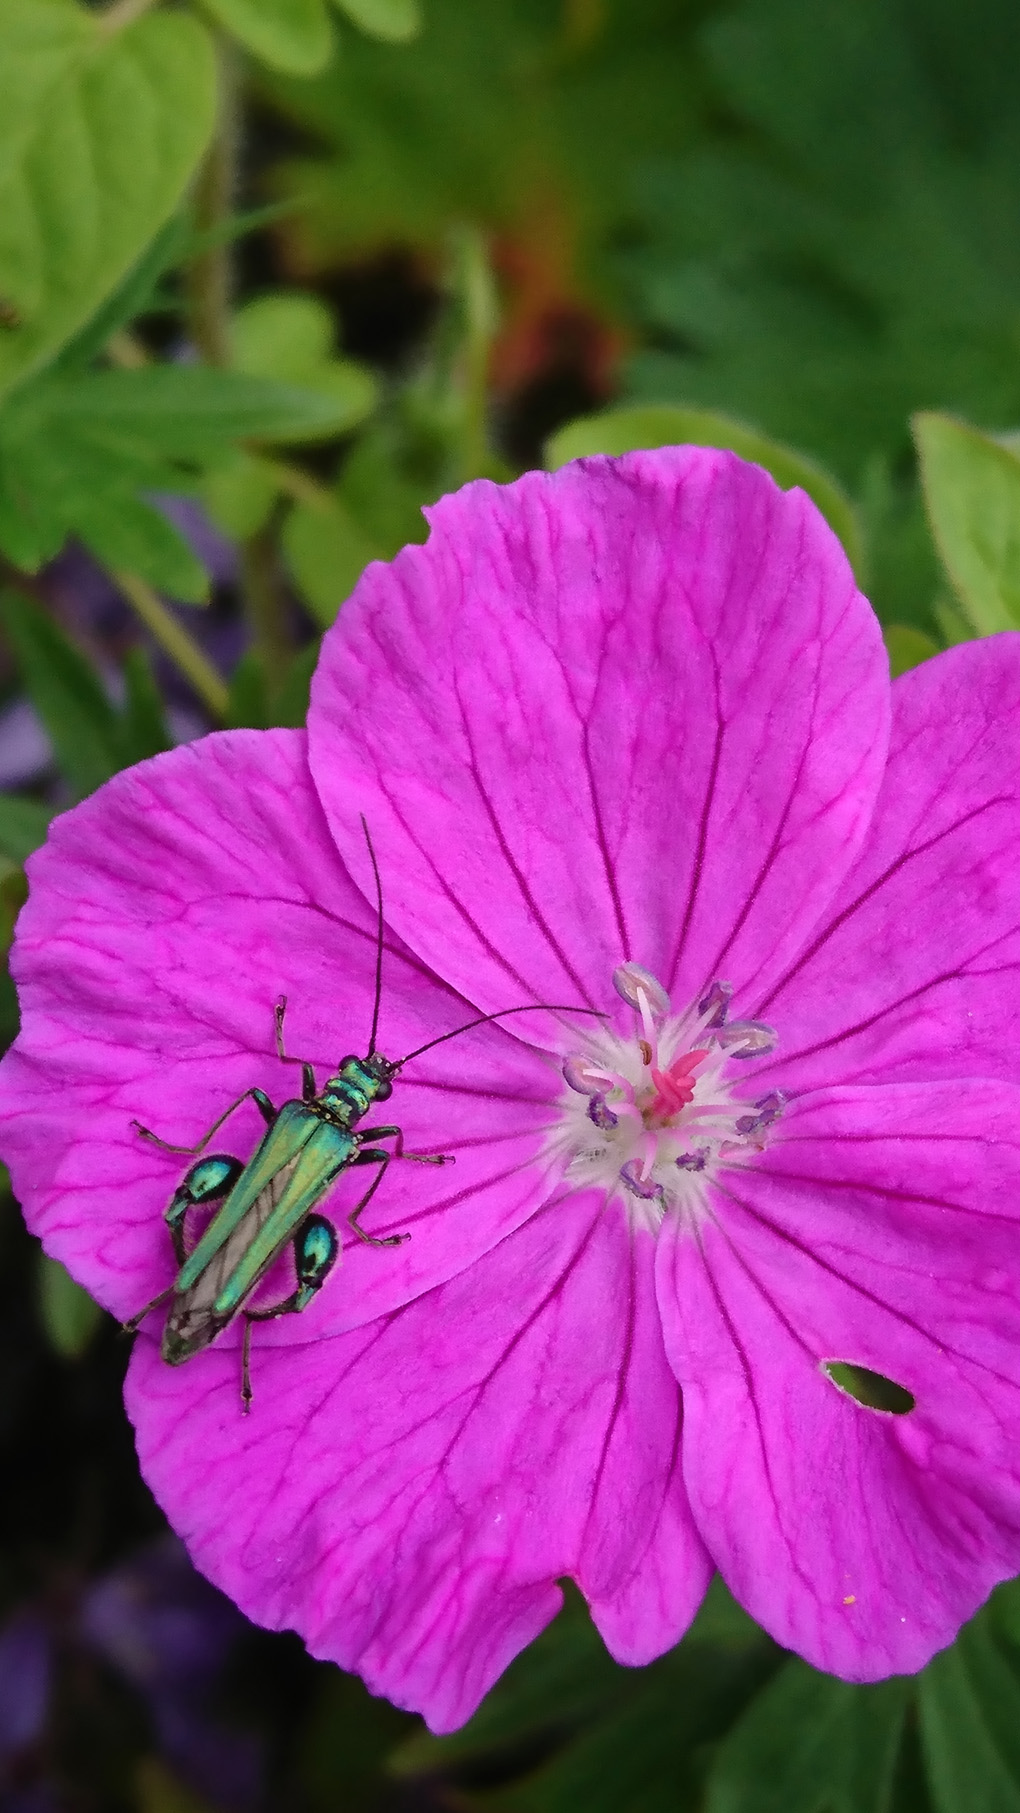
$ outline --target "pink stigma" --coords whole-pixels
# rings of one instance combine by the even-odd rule
[[[654,1117],[668,1120],[682,1109],[690,1104],[694,1097],[695,1083],[691,1072],[710,1055],[707,1049],[689,1051],[677,1058],[666,1072],[654,1067],[650,1071],[656,1090],[656,1095],[646,1109],[646,1113]]]

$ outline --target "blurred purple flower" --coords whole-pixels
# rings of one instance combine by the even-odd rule
[[[231,1652],[247,1625],[230,1603],[195,1572],[181,1543],[169,1535],[156,1539],[93,1587],[82,1605],[80,1627],[83,1638],[144,1695],[149,1707],[160,1752],[186,1782],[224,1808],[247,1809],[257,1803],[262,1781],[263,1747],[256,1735],[234,1729],[217,1717],[210,1703]]]
[[[34,864],[16,949],[24,1029],[1,1074],[6,1154],[33,1230],[115,1314],[129,1316],[173,1276],[161,1215],[183,1165],[131,1135],[132,1116],[185,1144],[254,1083],[279,1100],[294,1084],[273,1051],[272,1002],[288,995],[290,1048],[325,1072],[368,1036],[374,973],[372,882],[358,816],[365,812],[380,854],[388,917],[382,1049],[396,1057],[481,1012],[565,1000],[604,1014],[603,1024],[549,1012],[486,1026],[408,1066],[392,1105],[412,1150],[455,1153],[456,1173],[394,1168],[365,1215],[370,1231],[415,1236],[387,1254],[358,1249],[306,1314],[259,1327],[254,1414],[239,1412],[237,1326],[187,1367],[167,1368],[148,1329],[138,1339],[126,1390],[144,1472],[202,1569],[262,1623],[287,1627],[441,1729],[456,1725],[559,1605],[558,1577],[575,1577],[613,1654],[639,1664],[679,1639],[715,1566],[765,1628],[817,1664],[856,1680],[920,1667],[1020,1559],[1020,1091],[1008,1025],[1020,972],[1020,639],[1008,636],[954,650],[890,685],[879,630],[834,538],[809,501],[726,454],[677,448],[467,488],[434,508],[429,543],[369,569],[323,649],[307,733],[228,733],[128,772],[62,820]],[[835,1361],[880,1372],[917,1400],[908,1415],[870,1409],[838,1387]],[[230,1124],[228,1147],[249,1154],[262,1128],[249,1103]],[[338,1221],[357,1199],[348,1177],[337,1189]]]
[[[49,1702],[52,1672],[51,1635],[43,1618],[30,1609],[15,1613],[0,1629],[0,1768],[17,1752],[37,1742],[45,1726]]]

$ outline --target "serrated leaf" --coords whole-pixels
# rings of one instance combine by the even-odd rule
[[[282,531],[283,550],[297,586],[321,627],[329,627],[369,561],[378,557],[378,549],[366,537],[354,519],[340,502],[320,505],[298,503],[288,516]]]
[[[260,60],[281,72],[298,76],[309,76],[318,73],[329,61],[332,48],[332,33],[324,0],[206,0],[206,4],[226,29],[236,37]]]
[[[314,388],[234,371],[222,371],[196,366],[153,365],[134,371],[105,371],[62,383],[40,384],[33,411],[68,427],[129,437],[169,457],[202,459],[239,440],[289,442],[336,433],[347,424],[348,409]]]
[[[704,1813],[873,1813],[887,1813],[910,1689],[903,1679],[860,1687],[820,1674],[798,1660],[790,1660],[756,1698],[721,1745],[710,1774]]]
[[[181,533],[159,510],[130,495],[106,494],[77,485],[63,494],[64,516],[68,532],[77,536],[107,569],[135,572],[158,590],[186,603],[201,604],[209,600],[209,576]]]
[[[10,862],[23,864],[29,855],[44,844],[54,809],[43,802],[10,794],[0,794],[0,854]]]
[[[206,473],[201,483],[200,494],[204,507],[216,526],[234,540],[245,540],[254,535],[267,522],[278,494],[278,483],[271,466],[254,456],[240,452],[230,456]]]
[[[43,1327],[52,1347],[65,1359],[78,1359],[84,1354],[98,1330],[103,1316],[102,1309],[86,1291],[74,1281],[59,1262],[40,1251],[39,1258],[39,1305]]]
[[[334,326],[329,310],[315,297],[290,292],[265,295],[246,304],[235,317],[230,331],[236,369],[253,377],[271,379],[310,389],[332,404],[335,414],[329,426],[320,432],[331,434],[345,431],[365,420],[376,406],[378,391],[373,375],[355,362],[332,357]]]
[[[970,621],[982,636],[1020,626],[1020,457],[1000,442],[951,417],[924,412],[914,417],[913,425],[920,461],[925,501],[937,548],[959,599]]]
[[[0,601],[4,629],[14,650],[23,685],[52,742],[59,767],[76,799],[84,798],[121,766],[116,714],[89,662],[39,606],[18,594],[8,591]]]
[[[423,18],[420,0],[334,0],[338,7],[349,19],[368,35],[388,42],[401,43],[410,41],[422,31]]]
[[[573,459],[599,453],[617,455],[639,449],[688,444],[726,449],[764,467],[785,490],[797,485],[810,496],[840,539],[859,578],[864,566],[863,536],[853,505],[836,480],[811,458],[725,415],[673,405],[649,403],[617,407],[568,423],[553,436],[545,447],[545,465],[552,470]]]
[[[45,377],[23,387],[0,414],[0,546],[15,564],[30,572],[57,553],[68,535],[76,533],[107,566],[137,572],[156,588],[188,602],[202,602],[208,594],[208,578],[184,538],[145,498],[193,481],[194,466],[225,457],[239,439],[286,439],[337,427],[337,407],[317,392],[229,371],[155,366],[135,371],[110,371],[69,378]]]
[[[0,295],[17,324],[0,327],[0,393],[47,360],[94,312],[119,283],[175,209],[211,135],[215,114],[215,67],[210,34],[184,12],[153,12],[114,34],[74,0],[6,0],[0,12]]]

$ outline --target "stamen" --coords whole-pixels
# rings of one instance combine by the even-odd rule
[[[589,1099],[587,1110],[587,1115],[594,1125],[603,1131],[609,1131],[618,1126],[620,1118],[609,1109],[604,1095],[596,1094]]]
[[[746,1162],[765,1147],[772,1126],[787,1104],[780,1089],[749,1102],[735,1092],[730,1060],[749,1060],[772,1051],[778,1042],[775,1028],[754,1020],[726,1020],[733,991],[728,982],[716,981],[684,1013],[672,1016],[668,994],[656,978],[637,964],[624,964],[614,972],[613,983],[638,1020],[630,1036],[604,1027],[585,1038],[585,1049],[564,1059],[563,1072],[568,1091],[563,1101],[563,1120],[549,1138],[580,1188],[601,1185],[610,1197],[622,1194],[653,1231],[667,1212],[696,1217],[707,1207],[706,1186],[719,1166]]]
[[[570,1056],[563,1063],[562,1072],[567,1083],[576,1092],[590,1096],[600,1095],[607,1085],[614,1080],[609,1073],[582,1056]]]
[[[658,980],[637,963],[628,963],[618,967],[613,973],[613,983],[618,993],[626,1003],[638,1012],[642,1011],[642,994],[646,999],[650,1010],[663,1018],[670,1013],[670,998]]]
[[[775,1029],[764,1023],[752,1021],[743,1021],[721,1026],[715,1033],[716,1042],[733,1058],[746,1059],[767,1054],[773,1050],[778,1042],[778,1035]]]
[[[635,1161],[630,1160],[620,1167],[619,1176],[627,1190],[642,1201],[649,1202],[665,1203],[665,1193],[662,1185],[653,1181],[646,1181],[640,1175]]]
[[[698,1004],[698,1015],[707,1016],[706,1023],[708,1027],[719,1027],[724,1024],[733,990],[732,984],[716,980],[711,986],[706,995]]]

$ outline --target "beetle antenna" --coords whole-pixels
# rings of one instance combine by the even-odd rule
[[[407,1054],[393,1065],[394,1069],[398,1069],[408,1062],[434,1047],[482,1024],[488,1023],[510,1015],[528,1011],[543,1011],[586,1015],[606,1019],[609,1015],[599,1010],[569,1006],[539,1003],[513,1007],[493,1013],[480,1016],[460,1027],[444,1034]]]
[[[374,874],[377,899],[377,939],[375,984],[373,1014],[368,1049],[369,1056],[375,1053],[381,998],[383,943],[384,927],[382,886],[379,868],[365,815],[361,814],[361,822]]]

